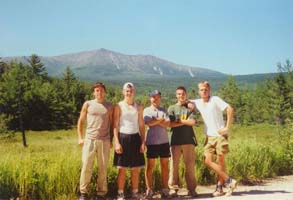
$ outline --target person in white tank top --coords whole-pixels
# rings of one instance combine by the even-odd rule
[[[126,170],[129,168],[131,171],[132,195],[132,198],[137,199],[139,198],[138,188],[139,182],[139,172],[141,167],[144,167],[145,163],[143,154],[145,150],[145,130],[143,116],[143,107],[135,103],[134,99],[135,89],[133,83],[128,82],[123,85],[123,91],[124,99],[118,103],[115,107],[114,112],[114,123],[113,127],[115,147],[114,162],[114,166],[118,167],[118,176],[117,180],[118,188],[118,193],[117,200],[122,200],[125,198],[124,193],[125,180]]]

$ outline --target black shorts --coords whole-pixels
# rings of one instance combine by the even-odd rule
[[[115,151],[114,158],[114,166],[116,166],[119,168],[129,168],[144,167],[145,163],[144,157],[143,153],[140,152],[141,142],[141,137],[138,133],[134,134],[127,134],[119,133],[119,141],[121,145],[123,150],[123,154],[117,154]]]
[[[170,151],[170,147],[169,143],[163,143],[165,144],[153,145],[147,145],[147,158],[159,158],[157,157],[163,158],[167,158],[171,157]]]

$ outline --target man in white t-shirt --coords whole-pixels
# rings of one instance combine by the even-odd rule
[[[210,85],[207,81],[203,81],[198,84],[198,91],[201,98],[190,101],[195,104],[196,108],[200,112],[204,122],[206,136],[207,136],[206,142],[204,148],[205,164],[211,169],[218,175],[218,181],[215,192],[214,191],[213,196],[220,196],[225,195],[223,190],[223,186],[226,186],[228,189],[225,196],[230,196],[237,185],[237,181],[233,179],[226,173],[225,168],[225,155],[229,152],[228,135],[228,131],[232,123],[233,117],[233,108],[228,104],[220,98],[216,96],[210,96]],[[224,123],[223,116],[223,112],[227,112],[227,118],[226,123]],[[216,155],[217,160],[214,162],[214,155]]]

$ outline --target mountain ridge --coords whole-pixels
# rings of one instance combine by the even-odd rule
[[[133,77],[140,77],[144,76],[149,77],[177,77],[196,78],[203,77],[207,78],[218,77],[224,77],[226,74],[210,69],[200,67],[196,67],[178,64],[152,55],[128,55],[102,48],[100,49],[77,52],[53,56],[39,56],[41,60],[44,64],[49,74],[53,76],[60,76],[68,66],[82,79],[86,78],[92,79],[101,78],[115,78],[123,76],[125,78],[130,76]],[[25,57],[4,57],[3,60],[8,61],[15,59],[22,62],[26,62]]]

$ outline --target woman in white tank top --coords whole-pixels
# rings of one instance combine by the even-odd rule
[[[143,116],[143,107],[134,102],[135,89],[133,84],[128,82],[124,84],[123,89],[124,100],[120,101],[115,107],[114,114],[114,130],[113,128],[115,145],[114,164],[118,169],[118,194],[117,199],[121,200],[125,198],[124,193],[125,177],[127,168],[131,169],[132,197],[133,198],[137,199],[139,195],[138,196],[139,173],[140,168],[144,167],[145,163],[143,154],[145,149],[145,132]]]

